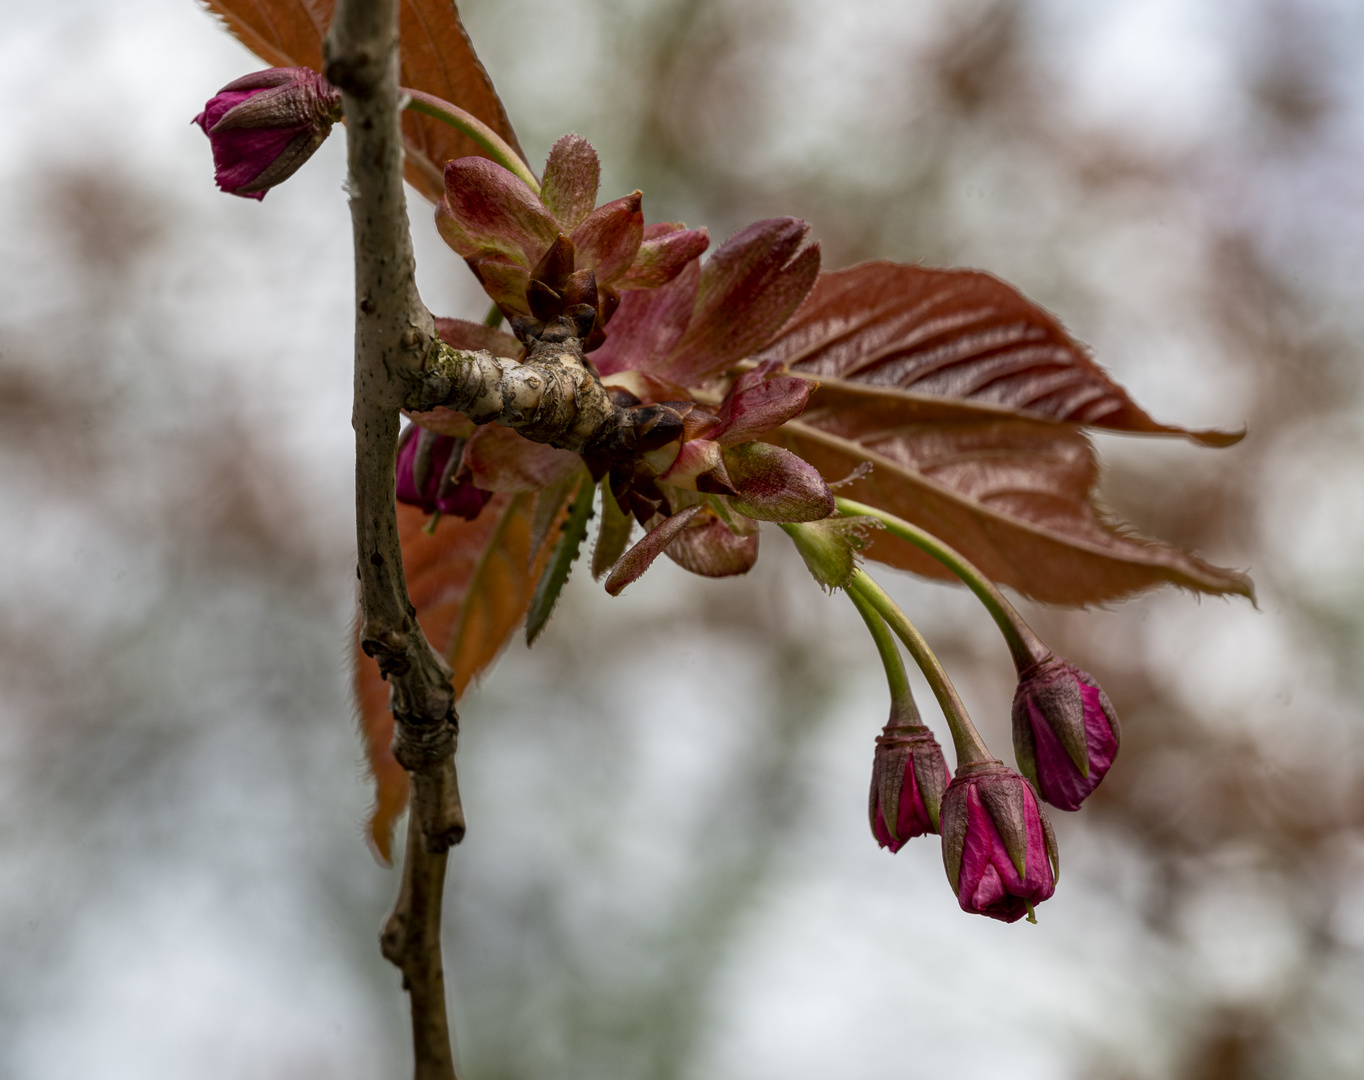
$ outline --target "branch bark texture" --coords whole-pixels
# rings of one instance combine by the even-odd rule
[[[418,296],[403,183],[398,101],[398,0],[339,0],[325,44],[326,77],[341,89],[347,128],[349,178],[356,271],[356,317],[353,425],[356,433],[357,567],[362,603],[361,644],[390,682],[390,704],[395,717],[394,755],[411,775],[413,791],[400,896],[381,938],[384,954],[399,967],[410,995],[416,1080],[455,1080],[446,1010],[440,944],[441,907],[447,850],[463,836],[464,822],[454,765],[457,718],[449,669],[423,635],[407,592],[396,521],[394,477],[400,410],[435,336],[433,319]]]
[[[496,422],[517,432],[527,439],[579,453],[589,461],[634,462],[641,453],[683,437],[682,419],[664,404],[622,404],[601,381],[582,351],[586,330],[565,316],[521,334],[528,351],[523,363],[486,352],[455,349],[436,339],[420,374],[410,385],[405,408],[417,414],[440,406],[460,412],[477,425]]]

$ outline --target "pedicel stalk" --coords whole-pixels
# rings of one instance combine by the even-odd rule
[[[951,728],[957,752],[957,770],[941,799],[939,817],[944,865],[951,886],[962,910],[1010,923],[1024,917],[1036,923],[1035,905],[1053,896],[1059,871],[1059,857],[1054,834],[1031,783],[993,757],[972,723],[941,664],[911,622],[888,595],[860,568],[853,573],[846,589],[861,611],[866,604],[891,627],[905,644],[927,678]]]
[[[890,694],[890,713],[892,719],[907,723],[920,723],[920,717],[912,695],[906,669],[894,639],[885,621],[870,602],[858,592],[850,591],[849,597],[863,619],[876,646],[883,665]]]
[[[540,195],[541,185],[530,169],[512,147],[487,125],[466,111],[453,104],[433,95],[407,87],[399,87],[400,99],[408,110],[432,117],[453,127],[469,137],[488,153],[490,158],[522,180],[536,195]]]
[[[841,515],[875,519],[896,537],[909,542],[951,569],[984,604],[1005,637],[1020,678],[1011,709],[1015,756],[1022,773],[1032,781],[1046,802],[1072,812],[1096,789],[1114,761],[1120,742],[1119,718],[1107,696],[1091,675],[1060,657],[1044,645],[1001,591],[960,553],[931,533],[874,507],[836,496],[835,501]]]
[[[874,610],[898,636],[922,671],[942,710],[952,734],[956,752],[958,769],[971,764],[996,762],[971,720],[945,669],[918,630],[884,590],[860,567],[853,574],[847,590],[850,596],[860,599]]]
[[[900,518],[874,507],[835,495],[838,512],[846,516],[866,516],[881,522],[890,534],[908,542],[946,566],[979,598],[1002,632],[1020,676],[1028,669],[1048,658],[1052,653],[1040,640],[997,586],[956,550],[932,534]]]
[[[890,717],[876,743],[869,799],[869,825],[879,845],[895,854],[911,837],[939,832],[941,801],[951,779],[942,751],[931,730],[922,723],[911,693],[905,666],[886,623],[867,600],[857,593],[848,593],[864,620],[881,656],[891,695]]]

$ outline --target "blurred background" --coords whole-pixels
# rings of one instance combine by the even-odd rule
[[[445,946],[459,1053],[468,1080],[752,1080],[897,1077],[1225,1080],[1364,1076],[1364,570],[1364,303],[1364,8],[1348,0],[622,0],[465,0],[465,20],[534,162],[568,129],[589,137],[604,159],[603,198],[642,187],[648,218],[708,225],[716,242],[753,218],[792,213],[811,221],[830,268],[872,257],[991,269],[1055,311],[1159,420],[1250,429],[1230,451],[1104,435],[1105,500],[1134,525],[1255,575],[1260,608],[1165,590],[1105,611],[1028,611],[1050,644],[1099,676],[1124,719],[1123,755],[1084,812],[1055,814],[1064,873],[1037,926],[974,919],[957,910],[932,839],[890,857],[868,835],[865,786],[887,699],[874,652],[847,600],[822,595],[775,531],[747,579],[706,582],[665,563],[614,601],[580,569],[533,654],[518,639],[462,707],[461,778],[471,831],[451,860]],[[349,232],[340,137],[260,205],[216,192],[207,142],[190,120],[220,85],[260,65],[189,0],[2,2],[0,203],[0,1079],[381,1078],[410,1075],[405,999],[375,940],[398,878],[372,861],[360,834],[369,797],[347,688],[352,609]],[[940,651],[991,745],[1005,754],[1012,669],[990,622],[967,593],[879,572]],[[423,293],[435,313],[478,317],[486,306],[417,201],[412,207]]]

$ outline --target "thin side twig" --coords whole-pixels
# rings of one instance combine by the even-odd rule
[[[412,797],[401,893],[380,939],[384,955],[400,968],[411,1004],[416,1080],[455,1080],[446,1009],[440,943],[441,906],[448,848],[462,837],[465,828],[454,764],[457,719],[449,668],[425,640],[407,592],[396,522],[394,476],[400,408],[434,340],[434,321],[417,293],[403,182],[397,73],[398,0],[339,0],[325,44],[326,77],[341,89],[346,122],[356,277],[356,317],[353,424],[356,434],[357,569],[362,602],[361,645],[391,684],[390,703],[395,719],[394,754],[412,776]]]

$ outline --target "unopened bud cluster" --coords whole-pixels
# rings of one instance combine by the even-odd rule
[[[1100,782],[1115,758],[1119,739],[1118,719],[1108,698],[1089,675],[1046,650],[1042,659],[1022,668],[1012,711],[1014,740],[1019,772],[988,756],[961,761],[963,741],[958,743],[959,765],[953,776],[932,732],[917,720],[891,720],[876,741],[869,807],[871,829],[879,845],[896,853],[911,837],[940,832],[946,875],[962,910],[1009,922],[1033,916],[1034,906],[1053,896],[1060,867],[1056,839],[1041,803],[1075,811]],[[969,718],[948,716],[955,733],[957,724],[970,725]]]

